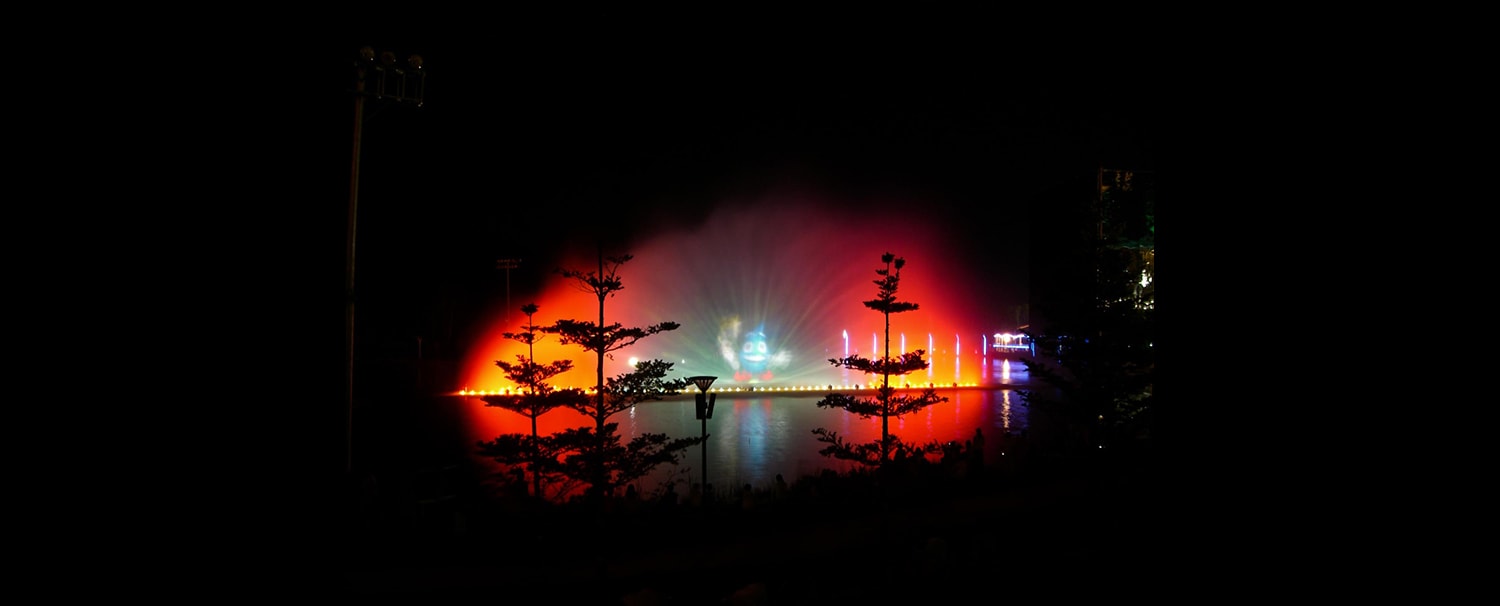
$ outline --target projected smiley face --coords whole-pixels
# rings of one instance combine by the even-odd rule
[[[757,330],[746,334],[740,352],[741,369],[751,374],[760,374],[766,371],[769,360],[768,347],[765,334]]]
[[[767,381],[774,377],[773,369],[785,364],[787,356],[780,353],[772,352],[762,325],[741,335],[739,317],[729,317],[722,322],[719,337],[720,346],[724,357],[733,369],[734,380],[744,382],[756,380]]]

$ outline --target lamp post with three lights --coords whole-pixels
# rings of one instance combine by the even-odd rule
[[[377,54],[371,46],[361,48],[354,62],[355,75],[353,140],[346,238],[346,358],[345,462],[346,474],[353,471],[353,415],[355,399],[355,260],[361,154],[366,102],[370,98],[377,102],[422,107],[425,90],[425,74],[422,56],[416,54],[410,55],[403,66],[397,62],[395,53],[388,51]]]

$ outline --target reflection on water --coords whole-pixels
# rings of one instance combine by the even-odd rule
[[[823,392],[774,393],[718,393],[713,418],[706,420],[708,480],[718,491],[742,486],[769,487],[779,473],[788,481],[830,469],[847,472],[851,464],[818,454],[824,445],[812,433],[815,428],[827,428],[850,442],[868,442],[880,439],[881,419],[863,419],[840,410],[819,408],[814,404],[827,394]],[[985,459],[996,462],[1005,441],[995,438],[1027,428],[1027,410],[1019,391],[1030,386],[1023,364],[1017,361],[974,356],[973,364],[982,366],[980,386],[936,389],[949,400],[890,421],[890,431],[908,443],[970,441],[978,428],[985,435]],[[698,437],[704,430],[704,422],[695,417],[693,396],[689,393],[642,404],[611,418],[626,439],[645,433],[664,433],[672,437]],[[478,410],[469,417],[473,440],[491,439],[501,433],[530,433],[530,419],[498,408],[486,408],[476,397],[467,400]],[[676,468],[662,467],[638,486],[646,494],[654,493],[669,479],[679,482],[678,491],[685,495],[687,482],[700,482],[702,453],[697,447],[687,450]],[[556,410],[538,418],[538,432],[545,434],[592,423],[572,410]],[[860,397],[874,397],[874,392],[864,391]]]

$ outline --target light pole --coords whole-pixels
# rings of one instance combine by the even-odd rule
[[[712,415],[716,394],[706,393],[717,377],[711,376],[694,376],[687,379],[698,387],[700,392],[695,395],[695,404],[696,418],[701,421],[702,453],[701,488],[705,504],[708,498],[707,467],[707,441],[706,422]]]
[[[422,56],[414,54],[408,57],[405,68],[397,64],[395,53],[387,51],[378,55],[372,47],[362,47],[354,62],[355,74],[353,140],[346,244],[346,420],[346,473],[353,471],[353,434],[355,335],[355,261],[360,164],[366,98],[373,98],[378,102],[422,106],[425,85]]]
[[[505,270],[506,276],[506,292],[507,296],[505,310],[506,308],[503,325],[509,327],[508,318],[509,310],[511,309],[510,270],[518,268],[522,260],[519,258],[504,258],[496,260],[497,268]]]

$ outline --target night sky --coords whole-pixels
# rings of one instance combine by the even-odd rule
[[[423,333],[428,355],[459,354],[465,332],[506,296],[506,274],[496,268],[496,258],[524,259],[509,275],[513,306],[542,281],[554,279],[558,255],[605,245],[607,253],[627,251],[665,226],[680,228],[704,221],[715,205],[791,191],[814,192],[834,209],[852,213],[922,213],[949,222],[976,256],[994,258],[994,274],[978,280],[1011,297],[1025,279],[1025,239],[993,240],[996,227],[1022,232],[1035,203],[1087,183],[1099,165],[1143,168],[1154,162],[1155,114],[1148,79],[1079,63],[1047,75],[1013,57],[987,57],[978,44],[962,53],[737,51],[691,53],[657,44],[590,52],[497,46],[434,35],[397,39],[352,39],[342,55],[324,57],[331,84],[318,102],[326,118],[324,194],[305,203],[317,207],[341,273],[352,149],[352,60],[360,46],[423,56],[427,78],[423,108],[367,102],[360,161],[358,251],[360,301],[374,349],[397,356]]]

